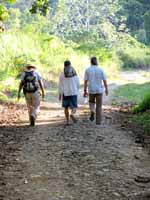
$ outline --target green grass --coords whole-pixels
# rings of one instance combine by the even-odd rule
[[[133,103],[139,104],[143,99],[144,101],[145,96],[150,90],[149,91],[150,86],[150,82],[142,84],[137,84],[133,83],[124,85],[119,87],[115,92],[115,97],[116,101],[118,99],[123,102],[126,101],[135,102]]]
[[[150,110],[150,91],[147,95],[146,94],[144,98],[139,104],[139,105],[134,108],[133,112],[136,113],[142,113],[148,111],[146,110]]]
[[[150,134],[150,111],[146,111],[148,112],[145,112],[141,114],[141,113],[134,116],[133,118],[133,122],[134,122],[141,126],[146,134]]]
[[[148,66],[150,66],[150,48],[146,47],[135,47],[137,48],[132,47],[128,48],[130,47],[126,48],[123,48],[119,50],[118,48],[117,52],[117,56],[118,54],[120,60],[122,63],[122,68],[127,69],[147,69]]]
[[[133,114],[133,116],[132,121],[143,128],[144,132],[148,134],[149,133],[150,135],[150,82],[142,84],[129,84],[119,87],[115,92],[115,101],[117,101],[117,103],[124,102],[133,102],[138,105],[133,109],[134,116]]]

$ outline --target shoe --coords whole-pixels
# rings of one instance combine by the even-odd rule
[[[94,112],[91,112],[91,115],[89,119],[91,120],[89,121],[94,121]]]
[[[75,116],[71,114],[70,117],[74,123],[77,123],[77,119],[74,117]]]
[[[35,126],[35,118],[32,116],[30,116],[30,124],[31,126]]]

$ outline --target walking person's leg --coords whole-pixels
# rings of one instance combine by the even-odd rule
[[[31,123],[31,116],[33,108],[32,107],[32,97],[30,93],[26,93],[25,97],[28,110],[29,117],[30,125]]]
[[[76,108],[72,108],[74,109],[71,109],[71,112],[70,117],[74,123],[77,123],[77,120],[75,116],[74,116],[76,112]]]
[[[69,110],[68,97],[63,95],[62,100],[62,105],[64,109],[64,112],[66,120],[66,125],[69,125]]]
[[[96,124],[101,124],[102,116],[102,94],[96,94]]]
[[[69,108],[65,108],[64,111],[66,119],[66,123],[68,126],[69,122]]]
[[[39,114],[40,106],[40,94],[37,90],[37,92],[31,94],[32,96],[32,106],[31,121],[31,125],[34,126],[35,124],[35,122],[37,118],[38,112]]]
[[[40,108],[40,93],[39,92],[35,92],[34,94],[33,92],[32,99],[32,104],[33,108],[32,112],[32,116],[36,119],[38,114],[39,114]]]
[[[34,92],[36,93],[27,93],[26,96],[26,101],[28,109],[30,124],[32,126],[36,125],[35,124],[35,121],[39,112],[40,104],[40,96],[39,92]]]
[[[71,112],[70,117],[75,124],[77,121],[77,120],[75,116],[76,111],[78,106],[77,103],[78,105],[77,100],[77,95],[74,95],[70,97],[70,104]]]
[[[89,106],[91,114],[90,116],[90,120],[93,121],[94,121],[95,107],[95,94],[89,94]]]

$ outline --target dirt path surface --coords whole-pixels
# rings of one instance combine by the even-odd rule
[[[88,111],[87,106],[83,105],[83,99],[81,98],[77,124],[72,124],[69,126],[64,126],[64,119],[63,112],[60,106],[57,102],[52,104],[46,102],[42,103],[41,112],[35,127],[28,127],[27,111],[21,115],[21,121],[14,124],[9,124],[0,127],[0,200],[133,200],[145,200],[150,199],[150,158],[148,150],[142,147],[142,144],[135,144],[135,136],[131,130],[125,129],[122,122],[126,123],[126,114],[118,113],[118,108],[106,105],[110,100],[105,99],[103,111],[103,124],[101,127],[89,122],[88,117]]]

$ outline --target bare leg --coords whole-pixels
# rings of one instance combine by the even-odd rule
[[[74,115],[76,112],[76,108],[72,109],[71,112],[70,117],[74,123],[77,123],[77,120]]]
[[[69,109],[67,108],[65,108],[64,111],[67,123],[68,125],[69,123]]]

